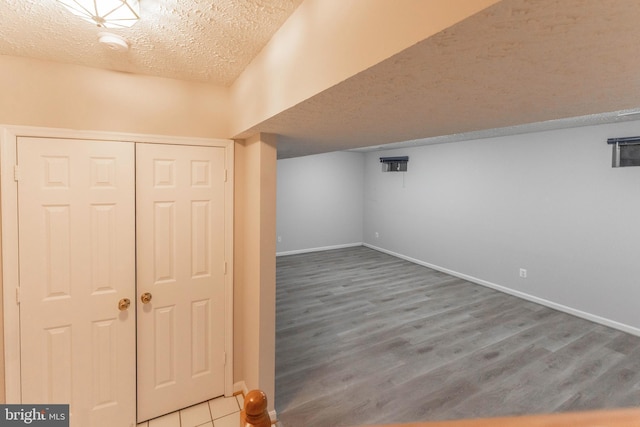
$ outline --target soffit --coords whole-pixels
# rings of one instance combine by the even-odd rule
[[[614,0],[505,0],[427,39],[266,121],[244,133],[267,132],[279,134],[278,155],[282,158],[404,141],[442,142],[623,120],[611,112],[638,108],[640,88],[640,32],[636,29],[640,18],[640,8],[637,3]]]

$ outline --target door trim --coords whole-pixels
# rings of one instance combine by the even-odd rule
[[[227,178],[225,184],[225,253],[227,267],[225,282],[225,351],[226,357],[224,387],[225,396],[229,397],[233,395],[233,269],[234,173],[234,140],[123,133],[36,127],[0,125],[0,193],[2,281],[4,352],[5,402],[9,404],[21,404],[21,380],[19,306],[17,302],[17,294],[19,282],[18,235],[18,214],[17,183],[14,179],[14,167],[17,161],[17,143],[19,137],[59,138],[124,142],[221,147],[225,149],[225,164]]]

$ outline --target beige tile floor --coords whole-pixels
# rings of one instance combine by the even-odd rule
[[[198,404],[140,424],[136,427],[238,427],[240,424],[240,411],[244,403],[242,394],[237,396],[228,398],[222,397]]]

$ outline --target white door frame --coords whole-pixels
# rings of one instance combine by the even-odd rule
[[[16,146],[19,137],[36,137],[148,143],[221,147],[225,149],[225,163],[227,179],[225,185],[225,229],[229,231],[225,235],[225,256],[228,268],[225,278],[225,351],[226,355],[225,376],[225,396],[233,396],[233,258],[234,154],[234,144],[233,140],[121,133],[21,126],[10,126],[0,125],[0,203],[1,219],[3,311],[4,331],[4,363],[6,404],[21,404],[20,355],[20,338],[18,292],[19,277],[17,184],[14,167],[17,159]]]

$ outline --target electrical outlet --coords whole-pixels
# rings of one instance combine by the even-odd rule
[[[282,242],[282,238],[281,236],[277,236],[277,241],[278,243]]]
[[[378,239],[379,237],[379,232],[375,232],[375,238]]]
[[[519,273],[520,278],[527,278],[527,270],[523,268],[520,268]]]

